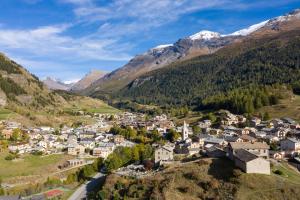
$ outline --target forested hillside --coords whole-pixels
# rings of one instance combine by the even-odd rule
[[[184,105],[186,104],[196,106],[207,105],[210,98],[217,95],[226,96],[230,91],[247,87],[250,85],[257,86],[261,85],[286,84],[291,84],[300,79],[300,30],[294,30],[292,31],[284,32],[259,38],[252,37],[247,39],[242,42],[224,48],[212,55],[202,56],[182,62],[173,64],[168,67],[151,72],[135,80],[119,92],[114,94],[114,98],[118,100],[129,99],[144,104],[149,104],[154,103],[162,106],[167,105]]]

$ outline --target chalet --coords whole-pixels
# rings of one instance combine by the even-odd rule
[[[98,144],[98,147],[94,148],[93,151],[93,156],[105,158],[107,158],[109,154],[111,154],[114,150],[115,148],[115,144],[113,143],[106,143],[102,142]]]
[[[257,142],[252,143],[250,142],[230,142],[228,148],[228,154],[229,158],[233,160],[237,150],[239,149],[243,149],[248,151],[260,157],[267,158],[269,157],[269,145],[265,144],[267,143]]]
[[[162,146],[157,148],[155,151],[155,162],[156,164],[160,164],[168,162],[173,161],[174,157],[173,154],[174,146],[169,144]]]
[[[85,153],[85,149],[82,145],[78,145],[79,144],[75,145],[69,145],[67,149],[67,153],[70,155],[81,155]]]
[[[298,140],[294,138],[288,138],[284,140],[283,139],[280,143],[280,146],[282,151],[286,151],[284,152],[288,155],[293,155],[295,153],[299,153],[300,151],[300,140]]]
[[[235,152],[234,159],[235,165],[239,168],[246,173],[252,173],[265,174],[269,175],[270,173],[270,162],[259,156],[244,149],[237,149]]]

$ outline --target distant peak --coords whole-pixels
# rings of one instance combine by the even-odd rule
[[[194,40],[198,40],[200,39],[205,40],[209,40],[215,38],[219,38],[221,37],[220,33],[210,31],[206,30],[202,30],[204,31],[201,31],[189,37],[189,39]]]
[[[243,29],[240,30],[235,32],[228,35],[223,35],[226,36],[246,36],[256,31],[266,25],[269,21],[270,20],[266,20],[266,21],[261,22],[257,24],[255,24],[247,28]]]
[[[172,44],[162,44],[164,45],[159,45],[153,48],[153,50],[158,50],[163,49],[174,45]]]

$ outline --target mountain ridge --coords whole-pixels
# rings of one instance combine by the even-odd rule
[[[135,79],[144,74],[157,69],[163,68],[175,62],[179,62],[185,60],[198,56],[211,54],[226,46],[236,42],[241,42],[244,38],[251,37],[262,37],[263,35],[270,34],[277,31],[279,23],[285,23],[300,17],[300,10],[298,9],[284,15],[269,19],[232,33],[223,35],[219,33],[205,30],[184,38],[180,39],[176,42],[174,44],[160,45],[132,58],[127,64],[122,67],[117,69],[112,72],[107,74],[95,82],[92,86],[87,88],[82,94],[97,96],[97,93],[107,94],[108,95],[121,89]],[[258,30],[266,29],[263,31],[258,32]]]

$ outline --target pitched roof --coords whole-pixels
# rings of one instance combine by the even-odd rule
[[[244,140],[256,140],[256,138],[252,137],[253,136],[245,135],[245,134],[238,137]]]
[[[258,142],[250,143],[252,142],[230,142],[230,145],[232,149],[269,149],[270,147],[266,143]]]
[[[235,157],[240,160],[244,162],[248,162],[257,158],[258,158],[258,156],[244,149],[237,149],[235,152]]]
[[[287,140],[289,140],[295,143],[299,143],[300,141],[295,138],[289,138],[291,137],[287,138]]]

